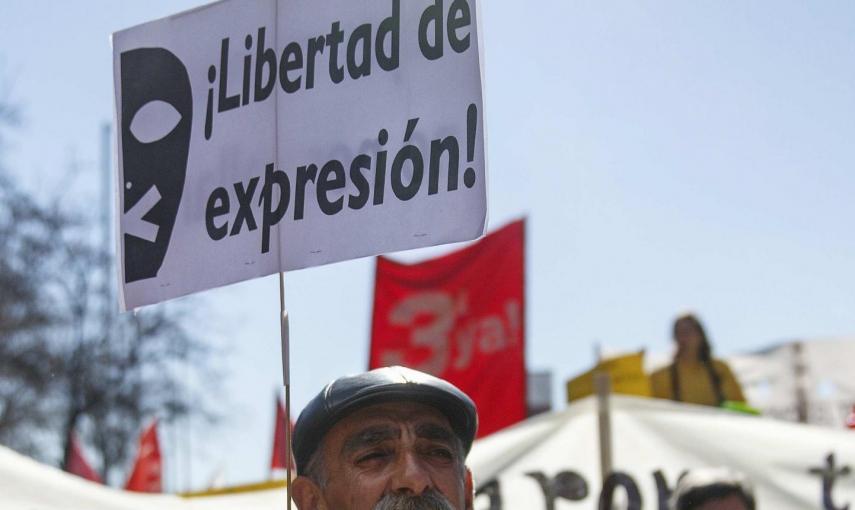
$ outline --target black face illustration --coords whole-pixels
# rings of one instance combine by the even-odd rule
[[[141,48],[122,53],[120,58],[121,74],[121,124],[124,188],[124,233],[125,283],[155,277],[164,260],[176,218],[184,187],[190,140],[192,119],[192,97],[190,81],[185,67],[175,55],[163,48]],[[155,129],[141,129],[153,118],[157,121],[173,119],[178,122],[153,122]],[[173,116],[158,115],[165,110]],[[134,123],[137,114],[144,118]]]

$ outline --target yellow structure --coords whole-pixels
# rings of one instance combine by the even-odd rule
[[[598,372],[606,373],[610,376],[612,393],[648,397],[652,396],[650,380],[644,370],[644,350],[640,352],[601,360],[594,368],[568,381],[566,385],[567,393],[567,401],[571,402],[595,393],[594,386],[594,374]]]
[[[206,490],[205,491],[191,492],[180,494],[181,497],[187,499],[239,494],[251,493],[261,491],[277,489],[285,489],[287,485],[285,480],[273,480],[264,482]]]

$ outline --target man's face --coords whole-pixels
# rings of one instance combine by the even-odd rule
[[[321,446],[322,463],[325,483],[321,487],[301,476],[293,484],[295,501],[301,510],[395,510],[402,509],[419,510],[470,510],[472,506],[472,490],[471,477],[464,466],[457,440],[445,416],[432,407],[413,403],[392,403],[371,406],[353,413],[336,424],[326,435]]]

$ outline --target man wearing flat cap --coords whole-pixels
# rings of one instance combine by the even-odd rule
[[[385,367],[354,376],[342,377],[327,385],[303,410],[295,426],[293,444],[298,476],[292,483],[291,494],[299,510],[471,510],[473,506],[473,486],[471,473],[464,463],[477,430],[477,415],[473,401],[450,383],[424,373],[401,367]]]

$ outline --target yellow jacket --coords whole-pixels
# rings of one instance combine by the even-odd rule
[[[679,380],[679,394],[675,399],[672,377],[672,365],[667,366],[652,373],[650,378],[654,398],[672,399],[695,404],[715,406],[719,405],[712,378],[706,365],[701,362],[677,362],[677,376]],[[719,377],[721,394],[725,400],[732,401],[745,402],[745,398],[740,385],[726,363],[715,358],[712,362],[712,368]]]

